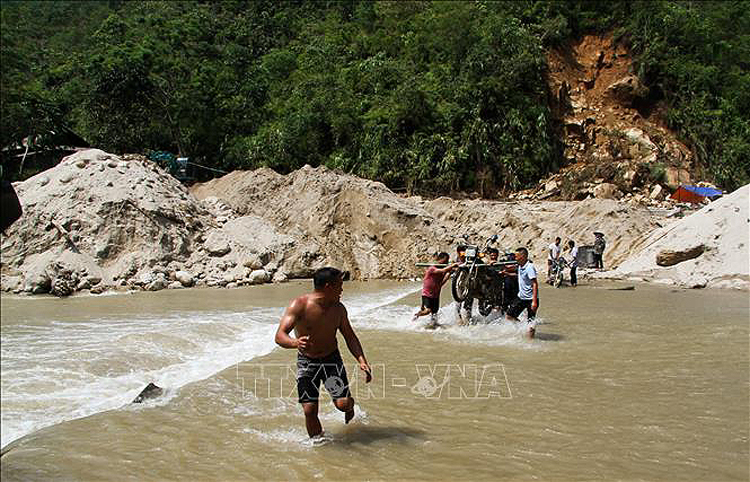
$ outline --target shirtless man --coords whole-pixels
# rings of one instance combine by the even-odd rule
[[[346,371],[338,349],[336,335],[337,331],[341,332],[352,355],[358,360],[360,368],[365,374],[367,384],[372,380],[371,370],[358,338],[354,332],[349,321],[346,309],[340,300],[342,289],[342,272],[334,268],[322,268],[313,273],[314,291],[293,300],[287,308],[280,322],[274,341],[281,347],[298,350],[297,363],[297,382],[298,394],[305,416],[307,431],[310,437],[320,436],[323,432],[318,416],[319,385],[322,381],[332,398],[337,409],[345,413],[346,424],[354,417],[354,400],[351,396]],[[289,334],[294,328],[295,334],[293,339]]]

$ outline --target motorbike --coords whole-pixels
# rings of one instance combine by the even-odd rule
[[[563,257],[559,257],[557,260],[553,261],[550,274],[551,283],[554,287],[559,288],[562,284],[564,280],[564,275],[565,269],[569,267],[569,265]]]
[[[513,261],[507,261],[489,264],[483,260],[488,258],[487,249],[499,238],[496,234],[487,239],[482,249],[477,245],[468,244],[468,236],[462,236],[466,242],[465,261],[453,272],[451,287],[453,297],[456,302],[460,303],[470,299],[477,299],[479,312],[483,316],[489,315],[494,307],[502,307],[503,299],[503,278],[500,273],[505,265],[516,263]]]

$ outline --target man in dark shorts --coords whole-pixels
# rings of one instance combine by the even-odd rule
[[[516,250],[515,258],[518,265],[517,269],[518,283],[518,295],[507,311],[506,318],[512,321],[519,321],[518,316],[525,310],[527,310],[528,325],[529,325],[528,332],[530,338],[533,338],[535,334],[535,324],[534,319],[539,306],[538,295],[538,285],[536,268],[528,259],[528,252],[526,248],[521,247]]]
[[[297,384],[299,401],[302,405],[305,416],[307,431],[310,437],[322,435],[323,430],[318,417],[319,384],[322,382],[330,394],[337,409],[345,413],[346,424],[354,417],[354,401],[349,390],[349,384],[342,358],[338,350],[336,334],[339,330],[344,338],[349,350],[359,363],[360,369],[365,373],[367,384],[372,380],[371,370],[358,338],[354,332],[349,321],[346,309],[340,300],[344,274],[336,268],[323,268],[316,271],[313,276],[314,292],[295,298],[287,308],[280,322],[274,341],[282,348],[298,349],[297,368]],[[292,330],[296,331],[294,339],[289,334]]]
[[[501,273],[503,277],[503,299],[502,312],[506,314],[510,307],[517,298],[518,291],[518,287],[517,264],[507,264]],[[506,253],[506,261],[515,261],[515,253]]]
[[[442,287],[450,277],[450,273],[459,265],[455,263],[448,266],[441,268],[434,266],[427,267],[423,280],[422,297],[422,302],[420,310],[414,316],[412,321],[416,321],[418,317],[428,315],[432,316],[430,322],[425,328],[434,329],[441,325],[438,323],[437,316],[440,306],[440,293]],[[447,265],[449,260],[449,255],[445,252],[438,252],[434,257],[436,264]]]
[[[600,232],[594,232],[595,238],[593,252],[595,268],[603,271],[603,252],[606,246],[606,242],[604,238],[604,234]]]

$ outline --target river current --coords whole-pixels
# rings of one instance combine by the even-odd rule
[[[339,342],[357,404],[355,420],[347,426],[325,395],[320,407],[326,440],[316,446],[307,440],[302,412],[295,399],[294,352],[276,347],[272,337],[288,300],[309,290],[310,281],[234,289],[199,289],[61,298],[1,296],[2,480],[256,480],[401,480],[499,480],[749,480],[750,303],[746,292],[674,289],[657,285],[588,284],[557,289],[542,285],[537,339],[523,338],[523,327],[491,315],[473,326],[458,326],[449,288],[442,292],[441,320],[447,328],[431,331],[410,320],[420,301],[419,283],[382,281],[345,283],[343,300],[375,373],[373,383],[366,385],[342,338]],[[129,404],[150,381],[165,389],[162,396],[141,404]]]

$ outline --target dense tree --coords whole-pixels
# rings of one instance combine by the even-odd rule
[[[220,169],[270,167],[285,173],[306,164],[325,165],[386,182],[389,186],[427,194],[470,189],[486,195],[524,187],[559,166],[563,154],[547,102],[544,49],[588,32],[613,30],[634,51],[639,76],[670,105],[668,121],[693,148],[702,166],[728,190],[750,180],[749,92],[750,20],[742,2],[632,1],[597,2],[562,0],[473,1],[236,1],[212,2],[192,1],[2,2],[2,126],[3,147],[34,133],[69,126],[95,145],[114,152],[168,150]]]

